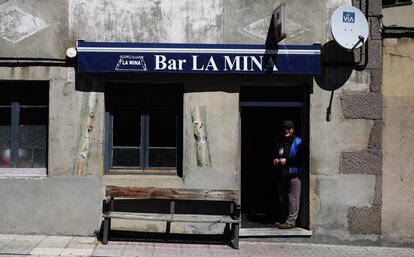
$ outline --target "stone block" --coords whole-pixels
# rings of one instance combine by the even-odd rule
[[[370,39],[376,40],[380,40],[382,39],[381,30],[381,18],[377,17],[369,17],[369,23],[370,31],[369,29],[370,34],[370,36],[369,34]]]
[[[382,1],[380,0],[368,0],[368,16],[381,16],[382,14]]]
[[[382,149],[382,130],[383,124],[382,120],[376,120],[375,119],[374,124],[371,129],[368,144],[368,149],[375,149],[379,150]]]
[[[348,211],[348,216],[347,214],[348,222],[348,227],[351,234],[362,234],[366,235],[371,234],[379,235],[381,232],[381,209],[378,207],[351,207]]]
[[[366,69],[367,68],[382,68],[383,64],[383,61],[382,40],[369,39],[367,42],[368,48],[368,61]]]
[[[370,72],[370,91],[373,92],[380,93],[382,89],[383,79],[383,70],[382,68],[379,68],[375,69],[371,69]]]
[[[356,174],[373,175],[377,175],[381,174],[382,168],[382,156],[381,152],[373,150],[364,150],[360,151],[348,152],[341,153],[340,158],[339,171],[343,174]]]
[[[364,0],[352,0],[352,6],[353,6],[359,9],[364,13],[365,13],[366,3],[366,1]]]
[[[369,93],[367,94],[344,94],[340,96],[342,107],[343,113],[345,118],[352,119],[382,119],[382,95],[377,93]]]
[[[376,16],[381,16],[382,14],[382,1],[380,0],[370,0],[367,2],[368,1],[362,0],[352,0],[352,5],[357,8],[361,10],[365,15],[366,13],[366,4],[368,3],[368,15],[369,17]]]
[[[378,175],[376,176],[375,185],[375,190],[373,202],[373,206],[377,206],[382,207],[382,175]]]

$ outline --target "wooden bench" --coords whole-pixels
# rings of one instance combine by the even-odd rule
[[[224,234],[228,236],[229,241],[234,248],[238,250],[239,244],[240,205],[240,198],[238,190],[212,190],[190,189],[174,189],[168,188],[138,187],[106,186],[106,196],[104,203],[103,218],[104,216],[102,244],[107,244],[110,230],[111,230],[111,218],[132,220],[155,221],[166,221],[168,233],[172,222],[211,223],[226,223]],[[114,211],[114,202],[116,198],[121,199],[133,199],[142,200],[146,199],[169,200],[169,213],[124,212]],[[227,215],[206,214],[176,213],[175,209],[176,201],[213,201],[228,202],[229,209]]]

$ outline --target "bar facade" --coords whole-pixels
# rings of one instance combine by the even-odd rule
[[[3,1],[0,5],[0,15],[16,22],[9,23],[0,20],[0,31],[0,123],[0,186],[2,213],[0,217],[0,233],[67,235],[89,235],[100,233],[102,218],[102,204],[107,186],[115,186],[215,190],[238,190],[241,197],[242,214],[241,235],[263,226],[273,233],[277,232],[271,220],[277,213],[274,176],[270,158],[273,138],[278,135],[282,121],[288,119],[294,122],[297,135],[301,137],[306,148],[300,210],[295,236],[305,235],[310,242],[396,242],[402,238],[411,243],[414,231],[391,226],[392,221],[383,200],[406,191],[405,187],[389,185],[384,180],[391,171],[384,170],[383,161],[390,158],[383,144],[383,102],[382,79],[383,74],[382,39],[379,27],[382,10],[381,3],[371,1],[361,7],[359,1],[323,2],[288,1],[288,37],[278,44],[268,39],[272,36],[272,12],[280,3],[276,1],[252,2],[214,0],[205,2],[191,1],[97,1],[74,0],[61,2],[43,0],[30,3],[23,1]],[[340,5],[354,5],[365,13],[370,25],[370,37],[365,47],[349,52],[336,45],[329,33],[329,16]],[[164,233],[166,224],[159,222],[128,222],[113,219],[113,229]],[[170,230],[179,233],[221,233],[224,224],[172,223]],[[66,50],[71,47],[77,50],[76,59],[66,57]],[[412,213],[409,204],[390,206]],[[409,180],[413,176],[403,173],[402,180]],[[120,203],[119,208],[130,208],[129,203]],[[142,208],[161,207],[151,204]]]

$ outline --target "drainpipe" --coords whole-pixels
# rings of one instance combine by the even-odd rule
[[[42,58],[20,57],[0,57],[0,67],[12,67],[33,66],[56,66],[65,67],[72,66],[70,62],[66,59],[46,58]]]

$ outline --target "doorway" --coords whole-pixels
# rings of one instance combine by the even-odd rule
[[[278,202],[275,173],[272,163],[272,151],[274,139],[279,135],[281,123],[285,120],[291,120],[295,123],[295,134],[308,142],[308,95],[304,87],[294,86],[296,87],[242,87],[240,95],[241,130],[241,184],[242,228],[275,228],[274,224],[281,211]],[[309,187],[307,169],[308,149],[305,149],[304,174],[302,181],[301,203],[297,226],[307,229],[309,224],[308,197]]]

